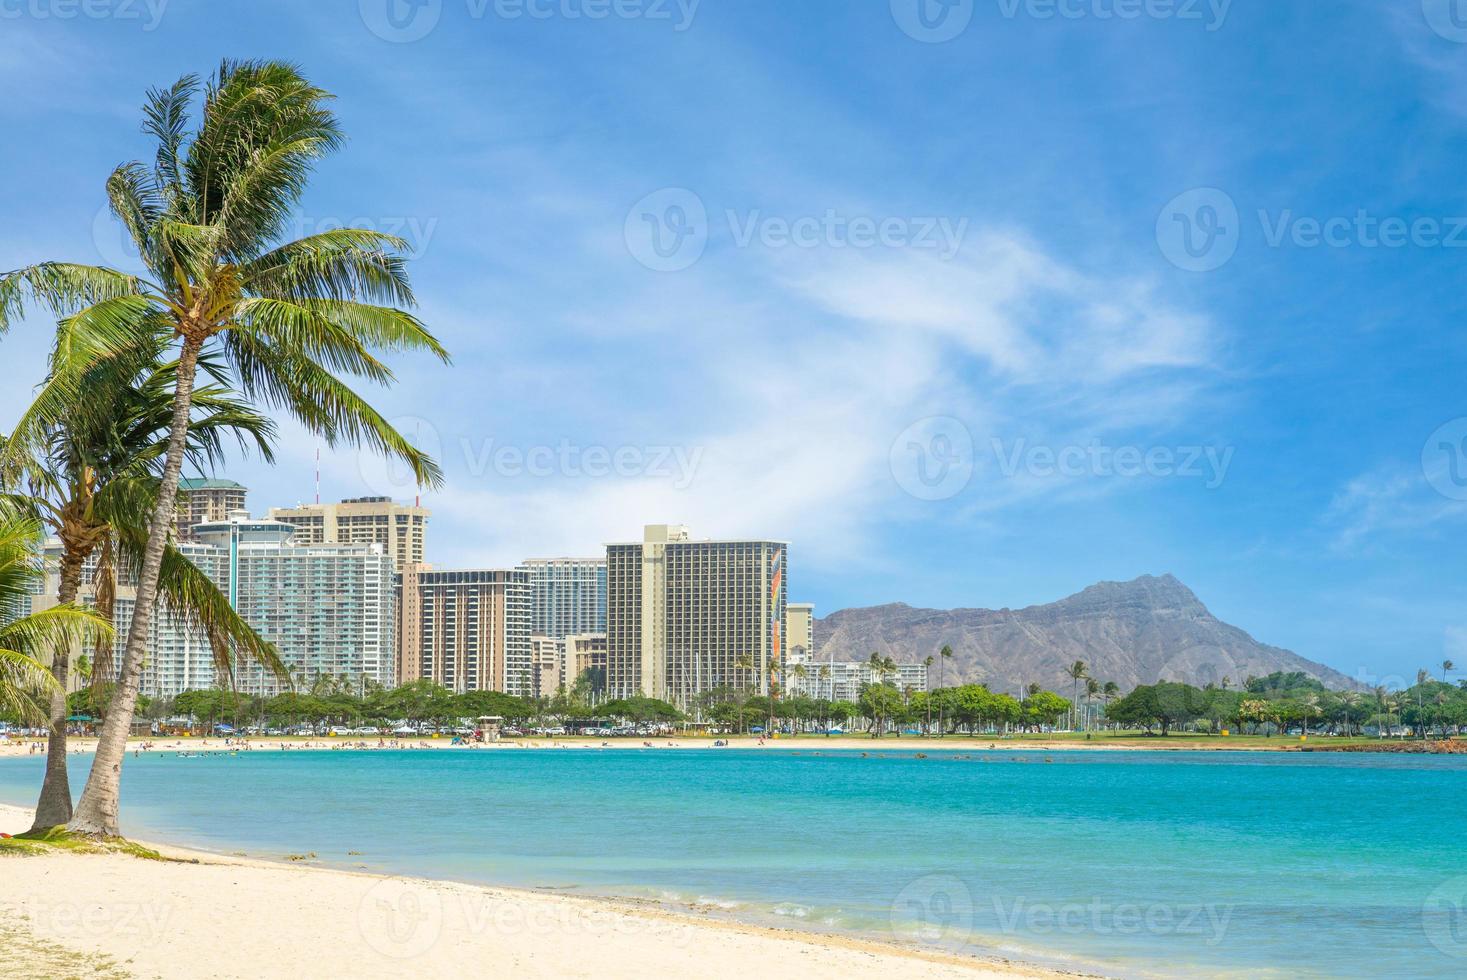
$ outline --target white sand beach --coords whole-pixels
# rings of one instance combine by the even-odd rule
[[[797,976],[809,980],[878,976],[889,979],[1061,977],[1040,968],[946,956],[877,943],[736,924],[662,907],[264,862],[159,846],[166,862],[121,855],[60,854],[0,857],[0,976],[51,976],[201,978],[345,975],[364,977],[483,975],[526,977]],[[0,833],[22,833],[30,823],[30,811],[0,805]]]

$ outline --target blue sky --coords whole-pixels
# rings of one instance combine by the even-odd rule
[[[423,316],[456,355],[452,369],[411,359],[375,401],[444,459],[449,484],[431,495],[430,558],[441,565],[499,565],[537,554],[590,554],[650,522],[685,521],[700,536],[760,535],[792,540],[791,596],[831,609],[882,602],[999,607],[1048,602],[1099,580],[1173,571],[1222,618],[1374,684],[1467,652],[1464,594],[1464,310],[1467,15],[1448,0],[1279,4],[1262,0],[925,0],[615,0],[314,0],[310,3],[176,0],[2,0],[0,66],[6,146],[0,157],[0,268],[48,258],[132,263],[101,207],[108,170],[148,151],[137,124],[144,91],[229,56],[290,58],[336,95],[350,144],[322,167],[298,221],[301,233],[352,223],[400,233],[412,243]],[[311,499],[314,441],[288,428],[278,468],[242,461],[227,473],[251,486],[253,508]],[[47,325],[33,320],[1,341],[0,423],[9,424],[42,368]],[[324,497],[414,490],[383,464],[342,451],[323,460]]]

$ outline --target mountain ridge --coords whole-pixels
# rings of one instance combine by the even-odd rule
[[[1074,683],[1063,670],[1076,660],[1086,661],[1090,675],[1100,682],[1114,681],[1124,690],[1165,679],[1202,685],[1227,681],[1236,688],[1250,675],[1262,676],[1277,671],[1301,671],[1332,687],[1358,688],[1358,684],[1339,671],[1282,648],[1262,643],[1240,628],[1217,619],[1195,593],[1171,573],[1156,576],[1144,575],[1129,581],[1101,581],[1056,601],[1017,609],[965,607],[944,610],[915,607],[901,602],[839,610],[814,622],[815,659],[859,660],[876,651],[901,663],[919,662],[949,644],[955,654],[945,666],[934,662],[929,682],[936,687],[946,672],[945,684],[983,682],[996,690],[1015,691],[1033,681],[1063,693]]]

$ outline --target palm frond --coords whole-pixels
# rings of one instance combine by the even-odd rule
[[[21,317],[29,305],[37,305],[54,317],[69,317],[88,307],[111,300],[141,295],[147,291],[145,283],[137,277],[105,267],[61,262],[46,262],[0,274],[0,333],[4,332],[13,321]]]
[[[332,446],[342,443],[361,445],[405,462],[413,471],[418,484],[425,487],[441,487],[443,478],[438,464],[399,433],[368,403],[328,371],[310,359],[270,347],[248,333],[228,332],[224,337],[246,395],[283,408]]]

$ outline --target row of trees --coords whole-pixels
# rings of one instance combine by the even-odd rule
[[[1200,688],[1180,682],[1165,682],[1140,687],[1106,707],[1105,717],[1111,724],[1130,727],[1159,728],[1164,734],[1180,726],[1215,731],[1227,728],[1248,732],[1277,733],[1297,729],[1302,733],[1325,732],[1349,736],[1363,733],[1368,728],[1383,736],[1407,730],[1424,739],[1428,734],[1459,735],[1467,721],[1467,680],[1452,684],[1445,678],[1454,666],[1447,660],[1441,681],[1421,670],[1416,684],[1406,690],[1391,692],[1380,686],[1372,691],[1330,690],[1317,680],[1300,672],[1279,672],[1266,677],[1246,679],[1242,688],[1233,690],[1229,681]]]

